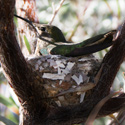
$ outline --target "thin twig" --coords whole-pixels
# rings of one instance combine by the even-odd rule
[[[56,11],[55,9],[51,20],[51,22],[50,20],[49,25],[51,25],[56,15],[63,4],[65,0],[61,0],[59,5],[56,9]],[[53,6],[53,8],[54,8],[54,7]]]
[[[113,96],[114,96],[118,94],[122,94],[122,92],[120,91],[116,92],[110,94],[101,100],[94,108],[91,112],[85,124],[86,125],[92,125],[99,111],[104,104]]]
[[[78,20],[78,22],[75,27],[70,36],[68,40],[69,41],[73,42],[72,39],[72,38],[76,32],[79,26],[82,24],[84,16],[86,12],[89,7],[91,2],[93,1],[91,0],[88,1],[87,0],[84,6],[82,17],[81,19],[81,14],[79,14],[79,11],[76,15],[76,16]],[[78,7],[78,6],[77,5],[77,7]]]
[[[111,14],[113,14],[113,11],[109,4],[107,0],[104,0],[105,3],[109,9]]]

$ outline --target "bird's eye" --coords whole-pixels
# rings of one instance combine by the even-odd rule
[[[46,31],[46,28],[44,27],[39,28],[42,30],[40,31]]]

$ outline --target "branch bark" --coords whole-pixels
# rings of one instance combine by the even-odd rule
[[[24,123],[22,124],[29,124],[33,122],[33,119],[35,119],[41,115],[41,117],[44,116],[44,118],[45,118],[49,109],[48,108],[47,103],[48,105],[48,100],[45,100],[44,103],[43,103],[41,98],[46,97],[47,93],[43,87],[40,83],[41,82],[37,77],[37,76],[31,69],[28,65],[20,49],[17,41],[15,35],[14,31],[14,27],[13,18],[15,1],[13,0],[0,0],[0,5],[1,9],[0,16],[1,16],[0,23],[0,59],[4,74],[8,81],[11,87],[12,87],[16,94],[17,95],[22,107],[22,112],[24,116],[23,119]],[[40,99],[41,101],[41,102],[39,101]],[[32,116],[32,120],[31,118]]]
[[[38,124],[53,125],[64,124],[66,125],[79,123],[85,121],[89,115],[95,105],[106,96],[110,93],[110,88],[112,84],[118,70],[121,64],[125,58],[125,24],[123,24],[121,32],[117,39],[114,42],[114,44],[110,51],[108,52],[103,60],[100,70],[102,70],[96,87],[92,89],[91,93],[83,103],[71,106],[67,106],[63,107],[52,106],[51,103],[53,103],[52,99],[47,98],[47,92],[43,86],[45,82],[44,79],[38,78],[37,73],[33,71],[26,61],[20,49],[15,36],[14,31],[13,17],[15,0],[0,0],[0,18],[1,16],[0,23],[0,59],[3,70],[6,77],[10,85],[13,89],[18,97],[22,107],[23,120],[22,124],[26,125],[29,124]],[[125,93],[117,97],[111,98],[102,108],[99,113],[97,117],[104,116],[115,112],[120,110],[121,108],[125,106]]]
[[[28,56],[31,53],[34,54],[37,42],[37,40],[35,36],[37,34],[33,33],[35,32],[33,28],[28,25],[27,24],[26,22],[22,21],[19,18],[18,22],[19,26],[18,24],[18,37],[21,49],[22,53],[23,51],[24,56]],[[40,22],[38,21],[38,17],[36,15],[35,9],[36,10],[35,0],[30,0],[32,1],[26,0],[16,0],[16,4],[15,7],[17,11],[16,10],[17,14],[18,15],[19,15],[23,17],[27,18],[32,21],[34,22],[38,22],[36,23]],[[24,40],[24,34],[25,34],[27,38],[30,45],[30,53],[29,52],[26,47]]]

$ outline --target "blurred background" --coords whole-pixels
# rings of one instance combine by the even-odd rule
[[[120,28],[120,26],[124,20],[125,18],[125,0],[65,0],[62,6],[52,22],[52,25],[55,25],[61,29],[65,36],[67,40],[67,41],[71,41],[77,43],[77,42],[81,42],[86,39],[93,36],[115,29]],[[11,125],[18,124],[19,122],[19,103],[16,96],[13,91],[8,84],[2,72],[1,66],[0,68],[0,121],[5,121],[7,125]],[[54,10],[59,6],[60,2],[60,0],[36,0],[36,3],[37,15],[39,18],[40,23],[48,24],[51,20],[53,15]],[[118,72],[113,85],[111,89],[112,91],[116,91],[121,90],[125,92],[125,63],[123,63],[120,68],[119,72]],[[94,125],[113,125],[117,123],[118,121],[114,123],[113,123],[115,118],[117,117],[118,113],[113,114],[115,115],[114,119],[108,116],[95,120]],[[97,57],[97,58],[102,59],[106,53],[110,48],[106,49],[101,51],[93,54]],[[5,124],[2,122],[0,122],[0,125]],[[121,124],[125,124],[125,121],[124,123]],[[125,110],[124,113],[125,115]],[[119,121],[120,123],[120,118]]]

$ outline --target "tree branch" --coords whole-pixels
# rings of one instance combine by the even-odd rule
[[[23,112],[24,116],[26,115],[26,117],[23,118],[28,121],[29,117],[32,117],[32,120],[39,116],[43,117],[43,114],[45,118],[49,109],[48,108],[47,102],[48,104],[48,100],[46,100],[42,101],[42,98],[45,98],[47,95],[47,93],[44,88],[40,83],[40,82],[44,82],[38,79],[37,76],[31,69],[28,65],[22,54],[15,36],[14,29],[13,17],[14,11],[14,7],[15,1],[13,0],[0,0],[0,8],[1,6],[0,13],[1,18],[0,21],[0,59],[3,70],[6,77],[10,85],[13,89],[18,97],[19,100],[23,108]]]

